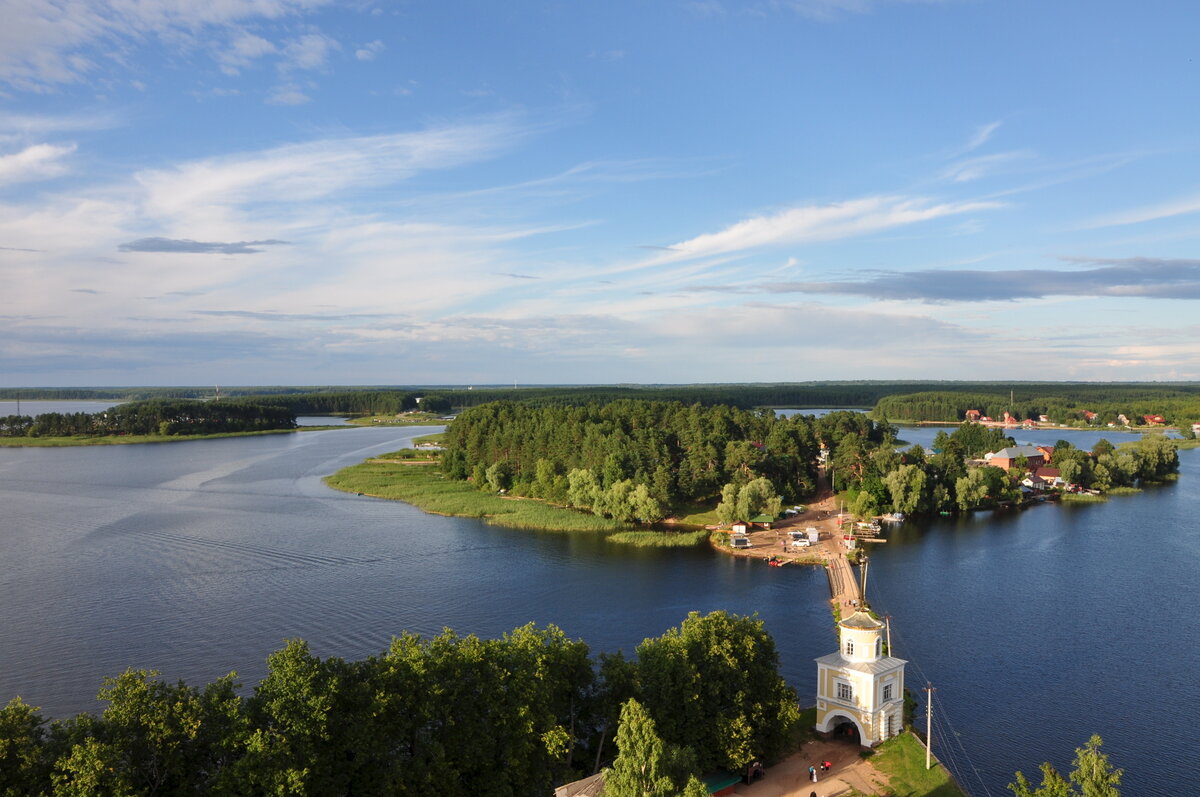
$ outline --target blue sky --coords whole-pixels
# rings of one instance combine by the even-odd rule
[[[0,385],[576,383],[908,379],[1200,380],[1200,66],[1194,40],[1200,9],[1188,2],[1037,3],[1020,0],[882,0],[343,2],[308,0],[0,0]]]

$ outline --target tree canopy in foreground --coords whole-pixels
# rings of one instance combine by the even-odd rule
[[[701,767],[739,763],[747,754],[769,757],[778,751],[796,719],[795,696],[778,675],[774,643],[757,620],[718,613],[689,616],[681,628],[643,643],[635,662],[618,655],[592,658],[584,642],[570,639],[558,628],[527,625],[491,641],[446,631],[430,640],[403,633],[382,654],[359,661],[317,657],[298,639],[268,657],[268,674],[248,698],[241,696],[233,673],[201,688],[162,680],[157,672],[132,669],[105,681],[99,696],[108,705],[99,716],[87,713],[49,723],[18,696],[0,710],[0,796],[34,795],[438,795],[482,797],[549,794],[554,786],[593,771],[615,752],[642,748],[655,767],[650,783],[666,777],[682,790]],[[680,702],[661,699],[661,686],[683,672],[720,681],[692,691]],[[627,719],[614,745],[619,716]]]

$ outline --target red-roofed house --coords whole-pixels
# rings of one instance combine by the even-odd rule
[[[965,412],[965,419],[968,421],[980,421],[982,414],[979,410],[974,409],[970,409]]]
[[[1151,415],[1144,415],[1143,419],[1146,425],[1163,425],[1165,421],[1164,417],[1160,415],[1155,414]]]
[[[1043,480],[1047,487],[1056,488],[1066,487],[1066,483],[1062,480],[1059,468],[1045,467],[1038,467],[1033,471],[1033,475]]]

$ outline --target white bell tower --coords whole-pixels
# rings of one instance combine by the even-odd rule
[[[856,729],[862,746],[871,747],[900,733],[903,728],[904,670],[906,660],[883,655],[883,636],[884,624],[867,612],[860,609],[839,623],[839,651],[816,659],[818,673],[816,730],[827,733],[843,727]]]

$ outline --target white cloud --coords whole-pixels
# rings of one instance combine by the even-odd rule
[[[417,131],[373,136],[320,140],[259,151],[183,163],[171,169],[146,170],[134,178],[145,191],[147,209],[153,215],[174,215],[211,206],[232,206],[245,203],[297,203],[319,199],[347,189],[390,184],[424,170],[450,167],[489,156],[522,138],[527,132],[508,117],[498,116],[475,122]]]
[[[119,126],[120,122],[117,117],[108,112],[52,115],[0,113],[0,135],[16,133],[32,136],[68,131],[93,131],[109,129]]]
[[[921,3],[940,4],[948,0],[767,0],[766,6],[776,9],[786,9],[811,18],[824,21],[834,20],[846,14],[861,14],[870,12],[877,6],[887,3]]]
[[[340,48],[340,44],[336,40],[319,33],[310,33],[287,42],[282,49],[285,59],[280,65],[283,70],[295,69],[312,70],[321,68],[325,65],[331,52]]]
[[[76,147],[72,145],[37,144],[28,147],[19,152],[7,155],[0,155],[0,185],[8,183],[23,182],[50,178],[64,174],[67,170],[63,159],[75,151]]]
[[[960,154],[972,151],[978,148],[987,142],[993,134],[1002,124],[999,120],[981,126],[978,128],[961,151]]]
[[[751,217],[717,232],[704,234],[671,245],[668,252],[651,259],[650,264],[697,258],[770,246],[832,240],[867,234],[887,229],[959,214],[1001,207],[997,202],[950,202],[935,204],[924,198],[897,196],[874,196],[834,204],[801,206],[773,214]]]
[[[226,74],[235,75],[242,69],[247,67],[260,57],[277,52],[275,45],[261,37],[246,31],[238,31],[230,42],[228,47],[218,53],[216,57],[222,69]]]
[[[961,160],[945,168],[941,174],[941,178],[957,182],[966,182],[989,176],[1005,165],[1017,161],[1030,159],[1034,157],[1033,153],[1026,151],[1010,151],[996,154],[975,157]]]
[[[355,57],[360,61],[368,61],[372,60],[385,49],[384,43],[379,40],[375,40],[364,45],[355,51]]]
[[[1165,202],[1124,211],[1099,217],[1081,226],[1081,230],[1134,224],[1200,212],[1200,194],[1171,200]]]
[[[305,104],[311,101],[311,97],[294,87],[288,87],[280,87],[267,96],[266,102],[270,104],[279,105],[300,105]]]
[[[138,44],[143,37],[152,36],[192,42],[218,28],[256,19],[273,19],[303,14],[325,4],[329,0],[57,0],[4,0],[3,23],[0,27],[0,81],[24,90],[44,90],[57,84],[76,82],[100,68],[100,62],[111,60],[110,50]]]

